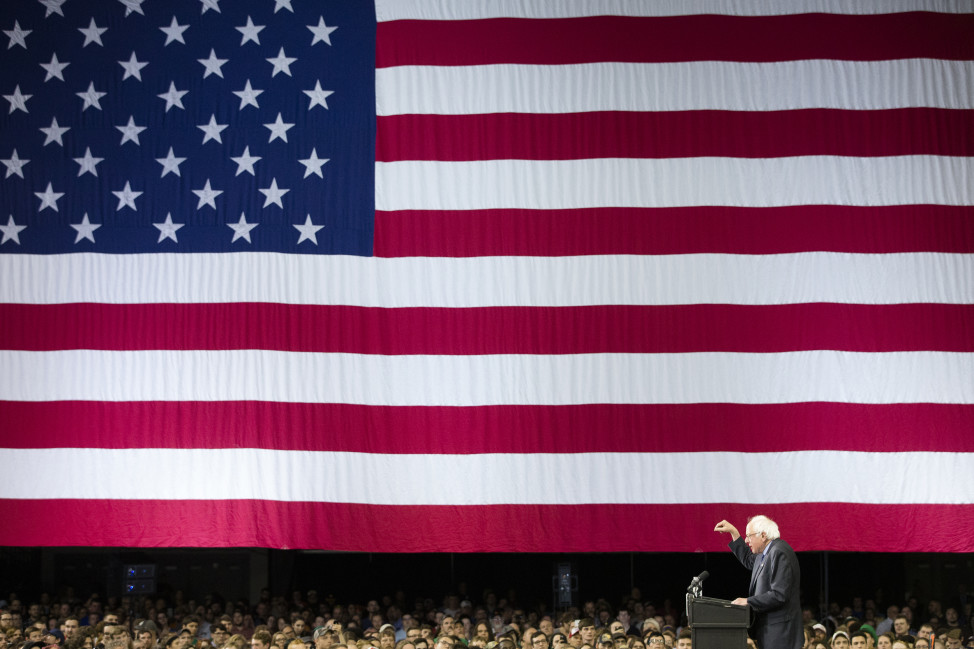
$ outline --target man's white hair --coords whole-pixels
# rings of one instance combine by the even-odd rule
[[[764,534],[769,541],[780,538],[780,532],[777,524],[766,516],[758,515],[753,517],[749,520],[751,528],[754,533]]]

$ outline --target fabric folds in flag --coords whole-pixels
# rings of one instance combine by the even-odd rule
[[[396,0],[320,5],[293,0],[181,2],[47,0],[0,7],[0,337],[0,501],[16,523],[0,529],[0,545],[241,546],[395,552],[719,551],[715,521],[768,514],[796,550],[974,551],[974,433],[974,2],[957,0],[869,1],[516,2]],[[45,526],[51,519],[100,521],[98,525]],[[912,533],[888,534],[892,519]]]

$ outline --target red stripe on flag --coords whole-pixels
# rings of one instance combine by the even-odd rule
[[[661,208],[604,208],[553,210],[503,209],[489,210],[429,210],[377,211],[375,227],[375,255],[382,257],[419,256],[492,256],[501,255],[556,256],[614,254],[691,254],[698,253],[773,254],[818,251],[861,253],[929,252],[974,253],[974,207],[941,205],[859,206],[823,205],[800,205],[783,207],[757,208],[712,206]]]
[[[974,505],[883,505],[840,503],[752,504],[724,503],[666,505],[642,504],[442,506],[403,506],[239,500],[235,501],[64,500],[0,500],[4,513],[18,524],[0,526],[0,545],[42,547],[55,546],[226,547],[326,548],[337,551],[363,551],[362,538],[369,539],[368,552],[441,552],[445,547],[456,552],[727,552],[728,535],[714,533],[713,526],[724,517],[742,528],[748,517],[762,513],[777,521],[784,537],[797,551],[974,552],[974,538],[965,531],[974,528]],[[908,520],[925,534],[890,534],[890,521]],[[49,530],[51,521],[112,521],[112,525],[62,525],[55,536]],[[843,534],[822,521],[842,521]],[[500,533],[513,528],[518,534]]]
[[[377,68],[408,65],[473,65],[506,63],[563,64],[607,61],[630,62],[723,61],[762,62],[811,59],[832,59],[869,61],[910,58],[929,58],[963,60],[974,58],[974,14],[945,14],[913,12],[869,15],[839,15],[813,14],[747,17],[706,15],[659,17],[600,16],[541,20],[505,18],[457,21],[428,21],[406,20],[379,23],[377,35]]]
[[[0,402],[0,446],[11,448],[242,448],[396,454],[553,453],[641,452],[645,453],[734,452],[792,452],[808,450],[840,450],[870,452],[974,452],[974,404],[889,404],[805,403],[779,404],[604,404],[557,406],[415,407],[262,402],[56,402]],[[758,434],[754,431],[788,431],[784,434]]]
[[[135,305],[93,304],[39,305],[0,305],[6,348],[31,351],[74,349],[129,350],[152,349],[258,349],[304,352],[333,352],[395,355],[408,354],[461,354],[678,353],[716,351],[760,353],[825,349],[864,352],[909,351],[974,352],[974,305],[930,304],[873,305],[820,303],[754,306],[720,305],[439,308],[368,308],[362,307],[241,303],[237,304],[157,304]]]
[[[377,161],[419,160],[459,161],[505,159],[662,158],[711,156],[757,158],[809,155],[877,156],[917,155],[974,156],[974,111],[924,108],[860,111],[817,109],[759,112],[719,111],[644,112],[604,112],[548,114],[406,115],[378,117]]]

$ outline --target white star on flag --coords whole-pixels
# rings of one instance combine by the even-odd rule
[[[338,26],[331,27],[327,26],[323,18],[320,15],[318,26],[310,25],[306,26],[313,34],[312,46],[319,42],[323,42],[330,46],[331,45],[330,36],[331,33],[338,29]]]
[[[101,35],[106,32],[109,28],[99,28],[96,24],[94,18],[91,18],[89,26],[90,27],[77,29],[86,37],[82,47],[86,47],[89,43],[96,43],[100,46],[104,46],[101,40]]]
[[[65,194],[62,192],[53,192],[52,183],[49,182],[45,191],[43,192],[35,192],[35,195],[42,201],[38,211],[39,212],[46,208],[50,208],[57,212],[59,211],[57,204],[57,200]]]
[[[255,25],[248,14],[246,26],[237,26],[236,28],[242,35],[241,46],[250,41],[260,45],[259,36],[259,32],[265,28],[265,25]]]
[[[259,193],[264,194],[266,198],[263,207],[265,208],[273,203],[274,204],[283,209],[281,197],[290,191],[289,189],[282,189],[277,186],[276,178],[273,178],[270,187],[265,189],[258,188]]]
[[[0,225],[0,230],[3,234],[3,238],[0,242],[0,245],[7,243],[7,241],[11,240],[19,245],[19,233],[28,227],[25,225],[21,226],[16,224],[11,214],[9,216],[7,225]]]
[[[200,0],[202,6],[201,9],[201,14],[205,14],[209,10],[211,9],[218,13],[222,13],[219,7],[219,0]]]
[[[102,110],[99,102],[107,93],[103,92],[97,92],[94,87],[93,82],[90,82],[88,89],[84,92],[75,94],[83,100],[84,104],[82,108],[82,112],[88,108],[93,107],[99,110]]]
[[[213,74],[218,76],[224,78],[222,71],[222,66],[227,63],[228,59],[219,59],[215,54],[215,50],[211,48],[210,56],[206,59],[197,59],[199,63],[203,65],[205,69],[203,76],[204,79]]]
[[[173,173],[177,176],[181,176],[179,165],[187,159],[174,156],[173,147],[170,147],[167,157],[163,158],[157,158],[156,161],[163,165],[163,170],[160,177],[163,177],[169,173]]]
[[[24,30],[19,26],[19,22],[15,20],[14,26],[13,30],[3,30],[6,35],[10,38],[7,49],[11,49],[15,45],[19,45],[25,49],[27,49],[26,40],[26,36],[30,34],[33,30]]]
[[[257,96],[263,93],[263,90],[254,90],[252,87],[249,78],[246,82],[245,87],[242,91],[232,91],[234,95],[238,96],[241,100],[239,110],[242,110],[245,106],[250,105],[259,108],[258,102],[256,100]]]
[[[21,93],[19,83],[15,88],[13,95],[4,95],[4,97],[10,104],[10,108],[8,114],[12,114],[16,110],[20,110],[28,114],[29,112],[26,107],[26,101],[30,99],[33,95],[25,95]]]
[[[0,159],[0,160],[7,168],[5,178],[8,178],[12,175],[19,175],[23,180],[24,176],[22,169],[29,161],[29,159],[20,159],[15,148],[12,153],[11,158],[7,159]]]
[[[264,124],[271,132],[268,143],[273,142],[277,137],[286,143],[287,141],[287,131],[295,125],[292,123],[285,123],[283,122],[281,113],[279,112],[275,121],[276,122]]]
[[[326,98],[335,92],[329,90],[323,90],[321,87],[320,81],[316,80],[316,84],[314,89],[301,91],[310,98],[308,109],[309,111],[317,105],[323,106],[327,111],[328,107]]]
[[[46,19],[55,13],[64,17],[62,6],[66,0],[39,0],[42,5],[46,8],[45,17]]]
[[[190,24],[183,25],[179,25],[175,16],[173,16],[170,26],[158,28],[165,33],[167,38],[163,46],[168,46],[170,43],[178,41],[179,42],[185,44],[183,33],[187,30]]]
[[[60,127],[56,118],[52,118],[52,122],[50,127],[41,127],[39,130],[46,134],[46,138],[43,146],[46,146],[51,143],[54,142],[63,147],[62,135],[72,128],[70,127]]]
[[[192,190],[192,193],[196,194],[199,199],[197,210],[201,209],[204,205],[208,205],[214,209],[216,209],[215,198],[225,192],[221,190],[215,190],[211,188],[211,183],[208,178],[202,190]]]
[[[166,101],[166,107],[165,112],[167,112],[174,106],[184,110],[181,99],[189,91],[178,91],[175,86],[175,84],[171,80],[169,90],[165,93],[159,94],[158,97]]]
[[[313,148],[310,157],[306,159],[299,159],[299,162],[306,167],[304,178],[307,178],[309,175],[314,174],[322,178],[323,178],[321,167],[330,160],[326,158],[324,159],[317,158],[316,149]]]
[[[213,114],[208,124],[196,126],[205,133],[202,143],[203,145],[208,141],[213,140],[222,144],[221,132],[229,126],[226,124],[218,124]]]
[[[135,125],[134,120],[134,116],[130,116],[127,126],[115,126],[123,135],[120,145],[121,145],[128,141],[134,142],[138,146],[140,147],[139,134],[148,128]]]
[[[77,231],[77,234],[74,243],[77,244],[83,239],[87,239],[94,243],[95,243],[94,230],[100,228],[102,224],[94,224],[90,223],[88,214],[85,212],[81,223],[75,224],[68,224]]]
[[[299,244],[306,240],[313,242],[316,245],[318,245],[316,233],[325,227],[323,226],[314,225],[311,220],[310,214],[308,214],[304,224],[293,224],[291,225],[301,233],[297,242]]]
[[[165,222],[153,224],[160,232],[157,243],[161,243],[165,239],[171,239],[178,244],[178,241],[176,231],[184,226],[184,223],[172,223],[171,213],[167,213],[167,216]]]
[[[273,65],[272,77],[276,76],[279,72],[283,72],[288,76],[292,76],[290,69],[290,64],[298,60],[297,58],[285,56],[284,47],[281,47],[277,56],[278,57],[268,58],[266,60]]]
[[[142,10],[141,5],[145,0],[119,0],[120,3],[126,7],[125,16],[129,16],[131,13],[135,12],[144,15],[144,11]]]
[[[135,52],[133,51],[129,60],[127,61],[120,61],[118,62],[124,69],[123,81],[129,77],[133,77],[142,82],[141,74],[141,70],[148,65],[148,62],[141,62],[137,60]]]
[[[122,191],[111,191],[119,199],[119,203],[116,209],[118,211],[125,207],[130,207],[133,211],[137,211],[134,200],[143,194],[141,191],[136,192],[131,189],[129,180],[127,181]]]
[[[235,176],[239,175],[245,171],[255,176],[254,164],[262,158],[258,156],[251,156],[249,150],[249,146],[246,146],[242,155],[238,157],[231,157],[231,160],[235,162],[238,166]]]
[[[275,0],[275,5],[273,13],[277,13],[280,9],[284,8],[293,13],[293,8],[291,5],[291,0]]]
[[[71,63],[67,62],[59,62],[56,53],[52,53],[51,63],[41,63],[39,64],[47,73],[44,80],[46,82],[54,78],[64,81],[63,70]]]
[[[250,235],[250,231],[257,227],[258,223],[248,223],[245,218],[245,214],[241,212],[239,221],[235,223],[229,223],[226,225],[234,231],[234,234],[231,243],[235,242],[239,239],[245,239],[248,243],[252,243]]]
[[[96,158],[91,155],[90,147],[86,147],[86,150],[84,156],[79,158],[73,158],[73,160],[79,164],[80,168],[77,175],[80,176],[87,172],[97,177],[96,165],[104,160],[104,158]]]

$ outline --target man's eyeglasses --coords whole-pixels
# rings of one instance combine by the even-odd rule
[[[750,539],[750,538],[759,534],[761,533],[757,532],[751,532],[753,533],[746,534],[745,537],[746,539]]]

